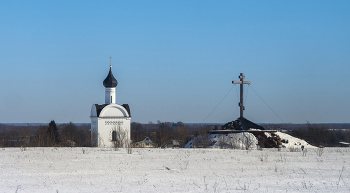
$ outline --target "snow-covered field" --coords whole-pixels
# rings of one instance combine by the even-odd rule
[[[327,148],[321,149],[313,148],[307,149],[306,155],[301,152],[289,152],[288,148],[283,148],[279,151],[275,149],[251,150],[213,149],[133,149],[132,154],[127,154],[126,149],[115,151],[113,149],[89,148],[3,148],[0,151],[0,192],[350,192],[350,148]]]

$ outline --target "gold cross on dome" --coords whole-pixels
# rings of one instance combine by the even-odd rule
[[[109,59],[110,57],[110,67],[112,67],[111,64],[111,59],[112,57],[110,55]]]

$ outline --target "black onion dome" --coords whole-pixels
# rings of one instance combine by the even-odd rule
[[[103,82],[104,87],[109,88],[116,87],[118,84],[117,80],[115,79],[112,73],[111,66],[109,72],[109,74],[108,75]]]

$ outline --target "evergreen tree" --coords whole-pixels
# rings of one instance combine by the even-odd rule
[[[58,129],[54,120],[52,120],[49,124],[48,130],[47,132],[49,136],[50,140],[50,142],[49,143],[53,145],[57,145],[59,142],[59,134]]]

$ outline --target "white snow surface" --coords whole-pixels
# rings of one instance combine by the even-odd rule
[[[243,149],[257,149],[258,140],[257,139],[254,135],[248,132],[243,132],[241,133],[219,134],[208,134],[209,147],[207,148],[221,148],[219,147],[224,148]],[[198,135],[200,136],[195,137],[188,142],[185,146],[185,148],[193,148],[198,146],[201,148],[204,140],[202,135]]]
[[[301,148],[301,146],[304,146],[304,148],[316,148],[316,147],[309,144],[304,140],[297,138],[282,132],[276,132],[275,134],[279,136],[281,139],[288,140],[288,143],[282,143],[283,146],[287,148]]]
[[[220,140],[221,142],[221,148],[245,149],[258,149],[257,148],[258,140],[252,133],[246,132],[241,133],[219,134],[209,134],[207,139],[211,145],[207,148],[220,148]],[[312,145],[311,145],[304,140],[297,138],[285,133],[281,132],[275,132],[274,134],[278,135],[279,137],[287,143],[282,143],[282,148],[288,148],[292,149],[293,148],[301,151],[301,147],[304,146],[304,148],[318,148]],[[203,137],[204,136],[200,135],[195,137],[188,142],[185,146],[185,148],[192,148],[196,147],[196,142],[198,147],[202,147]],[[268,137],[271,137],[271,134],[267,132],[263,133]],[[247,147],[248,144],[248,148]]]
[[[126,149],[115,150],[106,148],[0,148],[0,192],[350,192],[350,148],[313,148],[307,149],[306,154],[301,152],[289,152],[288,148],[255,150],[213,149],[132,149],[132,154],[127,154]]]

